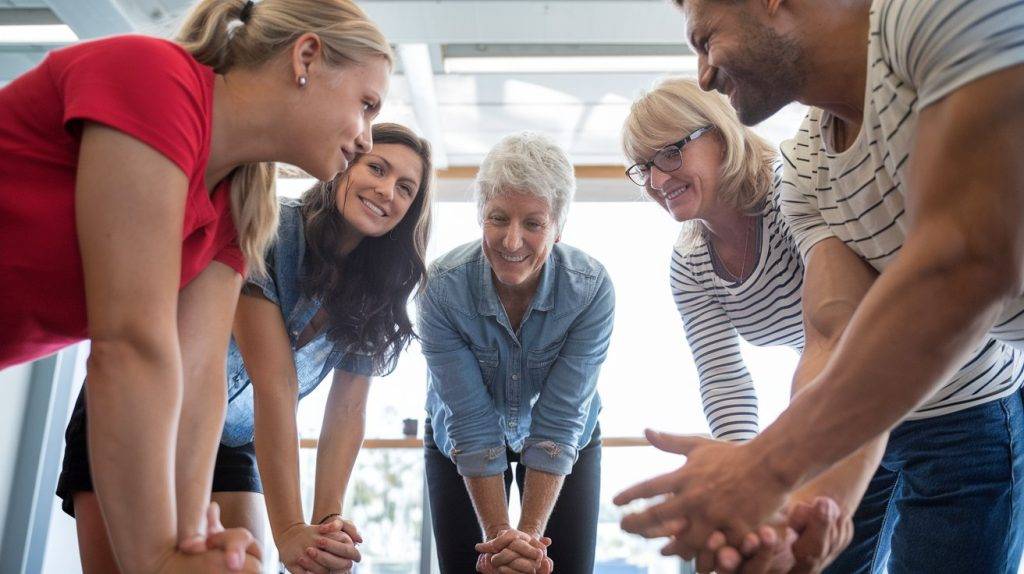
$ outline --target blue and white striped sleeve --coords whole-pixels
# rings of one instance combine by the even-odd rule
[[[739,336],[722,307],[694,278],[687,266],[685,256],[674,250],[671,266],[671,286],[674,300],[683,322],[687,340],[697,368],[703,408],[712,434],[715,438],[735,441],[752,439],[758,433],[758,408],[755,388],[740,351]]]

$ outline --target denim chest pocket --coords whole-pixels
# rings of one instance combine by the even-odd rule
[[[471,349],[477,360],[480,370],[482,379],[485,386],[492,387],[497,371],[499,360],[498,350],[495,348],[489,348],[471,345]]]
[[[540,349],[530,349],[527,354],[527,366],[530,378],[539,386],[543,385],[548,375],[553,364],[557,358],[562,347],[562,340],[556,343]]]

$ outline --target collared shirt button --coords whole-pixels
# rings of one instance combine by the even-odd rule
[[[512,376],[512,380],[516,381],[516,380],[520,379],[519,378],[518,374],[513,374]]]

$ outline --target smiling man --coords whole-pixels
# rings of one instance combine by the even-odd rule
[[[758,438],[739,446],[691,438],[651,435],[660,447],[689,455],[687,466],[626,490],[616,502],[673,492],[675,497],[624,519],[625,529],[651,536],[679,532],[673,550],[689,554],[704,546],[713,532],[711,549],[727,540],[734,547],[781,508],[790,492],[823,474],[852,480],[871,467],[870,460],[851,470],[850,463],[879,445],[896,426],[877,479],[887,470],[888,488],[879,488],[874,525],[856,532],[851,550],[860,557],[839,571],[881,571],[890,545],[889,572],[1016,572],[1023,540],[1018,508],[1024,499],[1020,448],[1024,432],[1020,395],[1020,351],[1024,337],[1024,142],[1024,1],[1010,0],[677,0],[686,18],[688,37],[699,57],[701,87],[726,93],[746,124],[758,123],[794,100],[812,107],[795,138],[784,144],[783,207],[806,261],[805,300],[818,300],[817,308],[805,310],[805,329],[836,330],[811,379],[782,416]],[[832,532],[819,533],[815,559],[803,563],[806,571],[820,570],[846,543]],[[841,289],[864,263],[880,273],[861,300],[846,300]],[[957,385],[946,385],[957,371],[985,363],[986,367]],[[920,433],[895,453],[892,441],[907,427]],[[733,555],[721,550],[718,571],[728,572],[738,565]]]

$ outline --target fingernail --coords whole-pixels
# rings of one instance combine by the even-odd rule
[[[241,569],[244,561],[242,555],[236,552],[233,552],[228,556],[229,568],[236,570]]]

